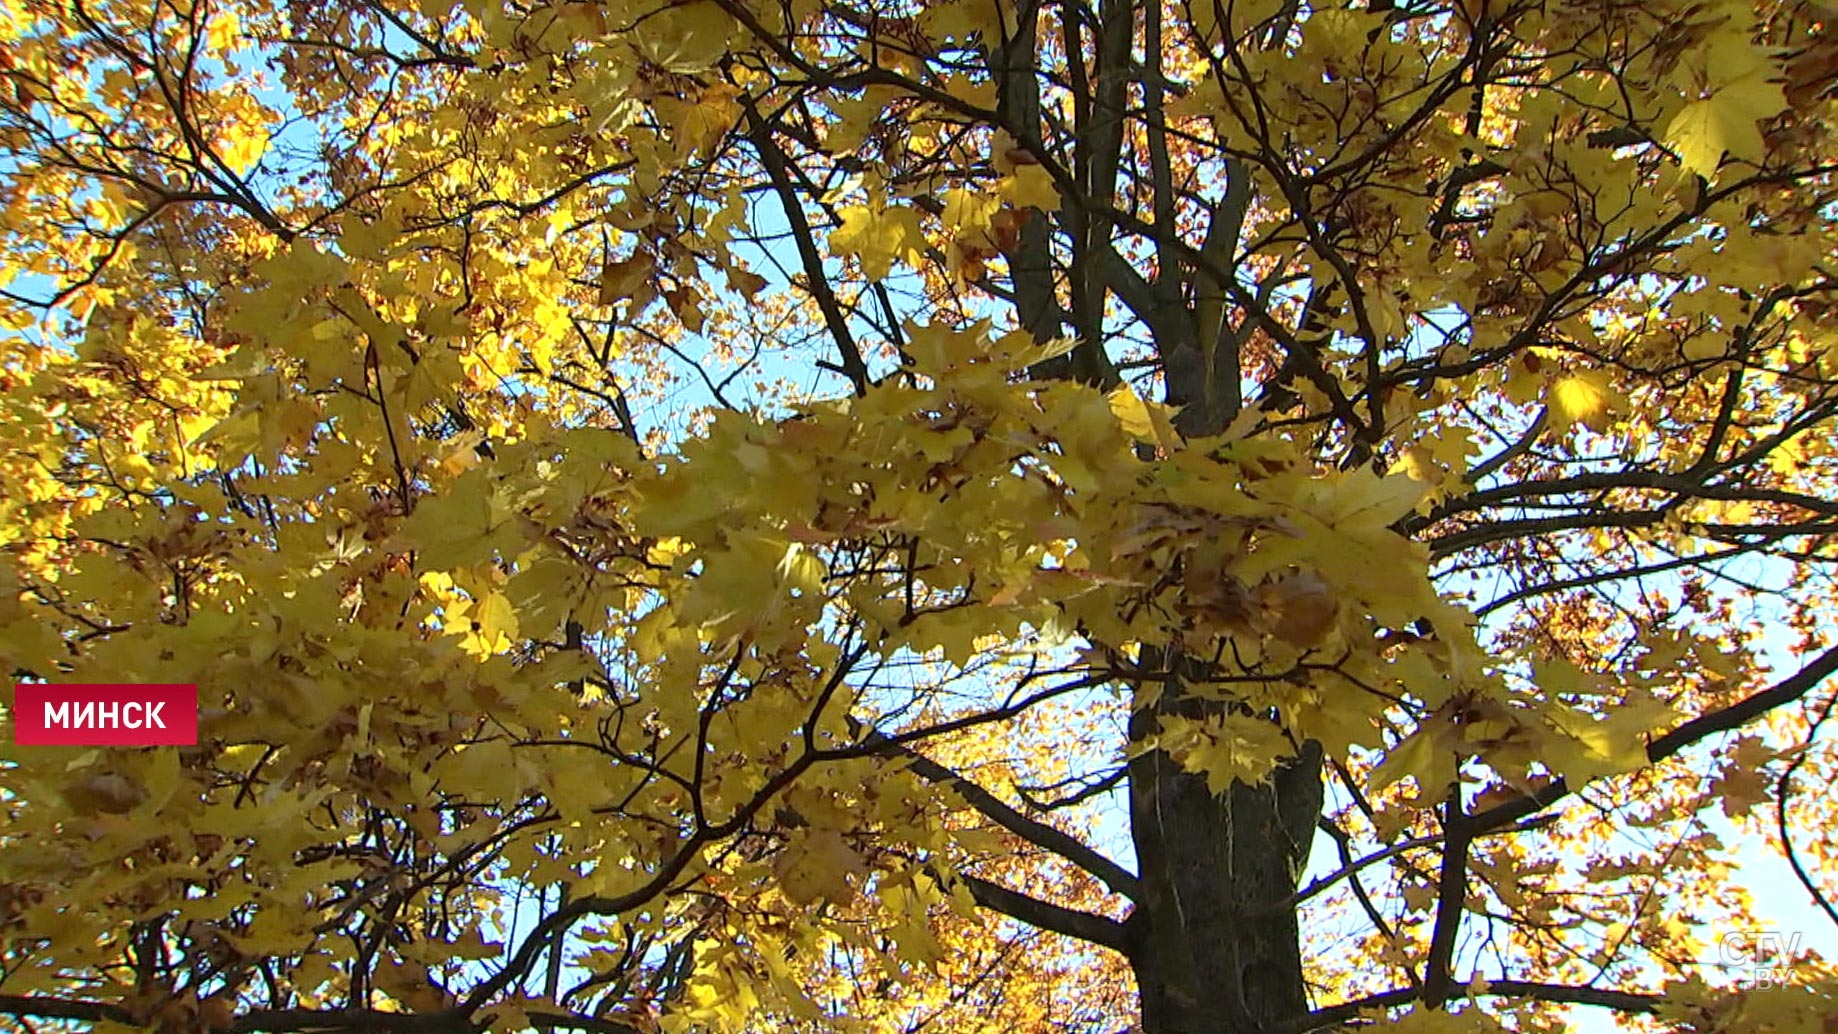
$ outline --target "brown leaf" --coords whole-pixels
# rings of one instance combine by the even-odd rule
[[[612,304],[625,299],[634,298],[654,271],[655,261],[650,255],[640,252],[624,260],[608,263],[603,272],[598,299],[601,304]]]
[[[1019,245],[1019,233],[1029,214],[1029,210],[1006,208],[992,214],[989,235],[992,240],[1002,252],[1011,252]]]
[[[1796,108],[1803,108],[1815,102],[1838,85],[1838,37],[1815,41],[1797,54],[1787,65],[1787,82],[1783,90],[1788,104]]]
[[[727,271],[727,280],[729,287],[751,298],[755,296],[766,287],[768,282],[765,277],[747,270],[735,268]]]
[[[1312,647],[1321,641],[1333,626],[1338,608],[1331,586],[1316,573],[1309,571],[1291,576],[1264,587],[1261,593],[1265,603],[1276,615],[1271,632],[1278,638],[1299,648]]]
[[[65,788],[63,795],[71,806],[79,812],[115,814],[122,814],[130,811],[145,799],[146,791],[119,774],[106,772],[93,775],[81,783]]]
[[[1183,608],[1208,624],[1233,628],[1244,628],[1251,614],[1251,596],[1245,585],[1213,564],[1198,563],[1188,566],[1183,579]]]
[[[211,1031],[221,1031],[230,1029],[235,1023],[234,1000],[221,996],[213,996],[202,1001],[199,1005],[197,1021],[203,1029]]]
[[[700,298],[693,288],[684,287],[666,291],[663,295],[669,307],[686,329],[693,333],[700,333],[705,323],[705,316],[700,307]]]

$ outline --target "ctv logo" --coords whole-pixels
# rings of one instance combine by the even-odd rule
[[[123,746],[196,745],[198,711],[196,686],[188,684],[31,684],[17,684],[12,711],[15,744],[24,745]]]
[[[1787,986],[1791,969],[1801,956],[1801,933],[1770,931],[1732,931],[1721,936],[1717,942],[1720,962],[1735,973],[1738,990],[1755,991]]]

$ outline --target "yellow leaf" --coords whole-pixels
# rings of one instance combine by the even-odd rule
[[[916,210],[905,205],[875,210],[864,206],[854,206],[841,210],[842,226],[831,234],[829,241],[831,252],[841,257],[853,256],[859,259],[865,277],[872,282],[882,280],[890,273],[893,261],[899,259],[915,264],[923,255],[926,243]]]
[[[999,200],[985,192],[962,189],[953,189],[945,192],[942,218],[945,224],[960,234],[981,235],[990,231],[992,217],[999,207]]]
[[[1369,775],[1369,791],[1379,793],[1405,777],[1413,777],[1422,796],[1439,800],[1455,776],[1456,769],[1454,753],[1441,740],[1441,732],[1447,727],[1433,717],[1386,753],[1384,761]]]
[[[689,4],[667,4],[649,11],[633,11],[637,48],[648,60],[668,71],[680,74],[692,74],[709,69],[726,53],[735,22],[717,3],[699,0]]]
[[[518,632],[518,621],[514,607],[504,594],[494,591],[485,594],[471,612],[472,629],[466,643],[468,649],[481,653],[496,653],[508,649]]]
[[[1714,177],[1725,153],[1738,160],[1755,161],[1763,155],[1764,143],[1756,122],[1773,117],[1786,107],[1782,87],[1763,78],[1757,73],[1724,85],[1708,96],[1688,103],[1673,119],[1664,134],[1665,143],[1679,154],[1683,168],[1709,179]]]
[[[1424,493],[1423,484],[1405,476],[1380,476],[1368,468],[1361,468],[1340,481],[1331,500],[1331,510],[1323,515],[1330,523],[1345,531],[1375,532],[1386,528],[1415,510]]]
[[[1060,197],[1047,170],[1039,164],[1021,164],[1016,166],[1013,173],[1001,181],[998,187],[998,194],[1017,208],[1034,208],[1044,211],[1054,211],[1060,207]]]
[[[223,155],[225,164],[238,173],[246,173],[256,164],[266,149],[266,139],[262,136],[246,131],[240,131],[227,136],[223,145]]]
[[[1547,403],[1552,427],[1561,434],[1579,422],[1599,432],[1606,428],[1611,411],[1620,408],[1622,397],[1611,387],[1606,371],[1584,370],[1562,375],[1554,381],[1547,393]]]
[[[705,154],[712,151],[726,132],[738,122],[742,109],[736,98],[739,92],[725,83],[715,83],[703,89],[692,103],[684,104],[670,113],[675,124],[677,139],[688,154]]]
[[[1166,406],[1148,403],[1141,398],[1126,384],[1111,392],[1108,397],[1109,406],[1119,425],[1126,433],[1140,441],[1153,443],[1171,451],[1177,446],[1179,440]]]
[[[831,830],[816,830],[799,835],[781,857],[777,869],[781,889],[787,898],[800,905],[810,905],[822,900],[844,905],[854,898],[855,891],[851,880],[866,876],[867,869],[862,857],[841,834]]]
[[[1160,744],[1185,770],[1205,775],[1210,793],[1222,794],[1236,782],[1257,785],[1267,780],[1279,760],[1293,752],[1282,731],[1269,721],[1243,714],[1231,714],[1198,721],[1172,716],[1161,718]]]

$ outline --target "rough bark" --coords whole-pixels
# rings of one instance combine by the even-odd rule
[[[1234,785],[1225,795],[1212,795],[1203,778],[1180,770],[1161,751],[1145,755],[1131,765],[1129,796],[1133,837],[1139,857],[1146,920],[1133,966],[1140,991],[1143,1029],[1150,1034],[1249,1034],[1308,1012],[1296,911],[1284,902],[1296,889],[1322,803],[1321,752],[1312,744],[1264,786]]]

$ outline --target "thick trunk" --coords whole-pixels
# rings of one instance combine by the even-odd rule
[[[1162,362],[1167,402],[1180,410],[1176,425],[1187,436],[1218,434],[1236,415],[1242,402],[1237,336],[1225,321],[1226,290],[1214,274],[1234,261],[1252,189],[1245,169],[1232,166],[1229,191],[1214,205],[1201,255],[1211,269],[1186,269],[1177,242],[1177,200],[1162,106],[1160,8],[1127,0],[1100,0],[1096,25],[1067,19],[1059,25],[1068,52],[1090,53],[1093,67],[1070,70],[1082,87],[1074,98],[1079,130],[1070,167],[1080,192],[1064,209],[1072,262],[1066,287],[1072,311],[1063,308],[1048,222],[1030,219],[1008,257],[1019,324],[1039,341],[1058,336],[1068,321],[1081,347],[1064,361],[1035,370],[1035,376],[1073,378],[1107,386],[1117,377],[1106,354],[1105,300],[1112,290],[1153,333]],[[1128,945],[1146,1034],[1259,1034],[1308,1011],[1295,910],[1285,906],[1305,865],[1322,802],[1321,751],[1312,743],[1264,784],[1211,794],[1203,777],[1183,772],[1163,751],[1151,751],[1129,763],[1130,811],[1142,885]],[[1125,115],[1132,78],[1143,83],[1159,271],[1151,281],[1129,268],[1114,253],[1106,208],[1114,203],[1127,126]],[[1023,144],[1043,153],[1036,5],[1022,3],[1013,34],[985,52],[997,86],[1000,121]],[[1182,699],[1176,679],[1153,706],[1138,709],[1130,723],[1133,741],[1153,735],[1157,715],[1176,711],[1193,717],[1230,704]],[[1141,24],[1147,71],[1134,67],[1130,45]],[[1177,656],[1171,671],[1189,667]]]
[[[1320,745],[1312,742],[1259,786],[1236,783],[1224,794],[1212,794],[1203,776],[1183,771],[1164,751],[1137,756],[1129,768],[1131,819],[1142,889],[1132,963],[1139,989],[1142,1024],[1145,1034],[1258,1034],[1308,1012],[1296,912],[1284,902],[1297,890],[1324,802]],[[1207,350],[1194,334],[1156,342],[1163,360],[1167,403],[1179,409],[1175,426],[1189,438],[1219,433],[1237,414],[1241,401],[1235,332],[1215,314],[1195,313],[1204,335],[1229,347]],[[1170,676],[1153,705],[1135,709],[1130,738],[1138,743],[1155,734],[1156,718],[1167,713],[1199,718],[1236,705],[1182,696],[1182,679]],[[1243,196],[1227,197],[1215,210],[1207,249],[1216,260],[1230,261],[1246,210]],[[1197,667],[1178,655],[1169,657],[1168,671],[1181,672]]]
[[[1141,868],[1141,935],[1133,961],[1145,1034],[1252,1034],[1307,1012],[1296,911],[1283,902],[1296,891],[1322,805],[1321,753],[1313,743],[1263,786],[1236,784],[1222,796],[1211,793],[1202,776],[1185,773],[1163,751],[1152,752],[1133,761],[1129,775],[1132,830]],[[1138,712],[1143,733],[1151,715]]]

